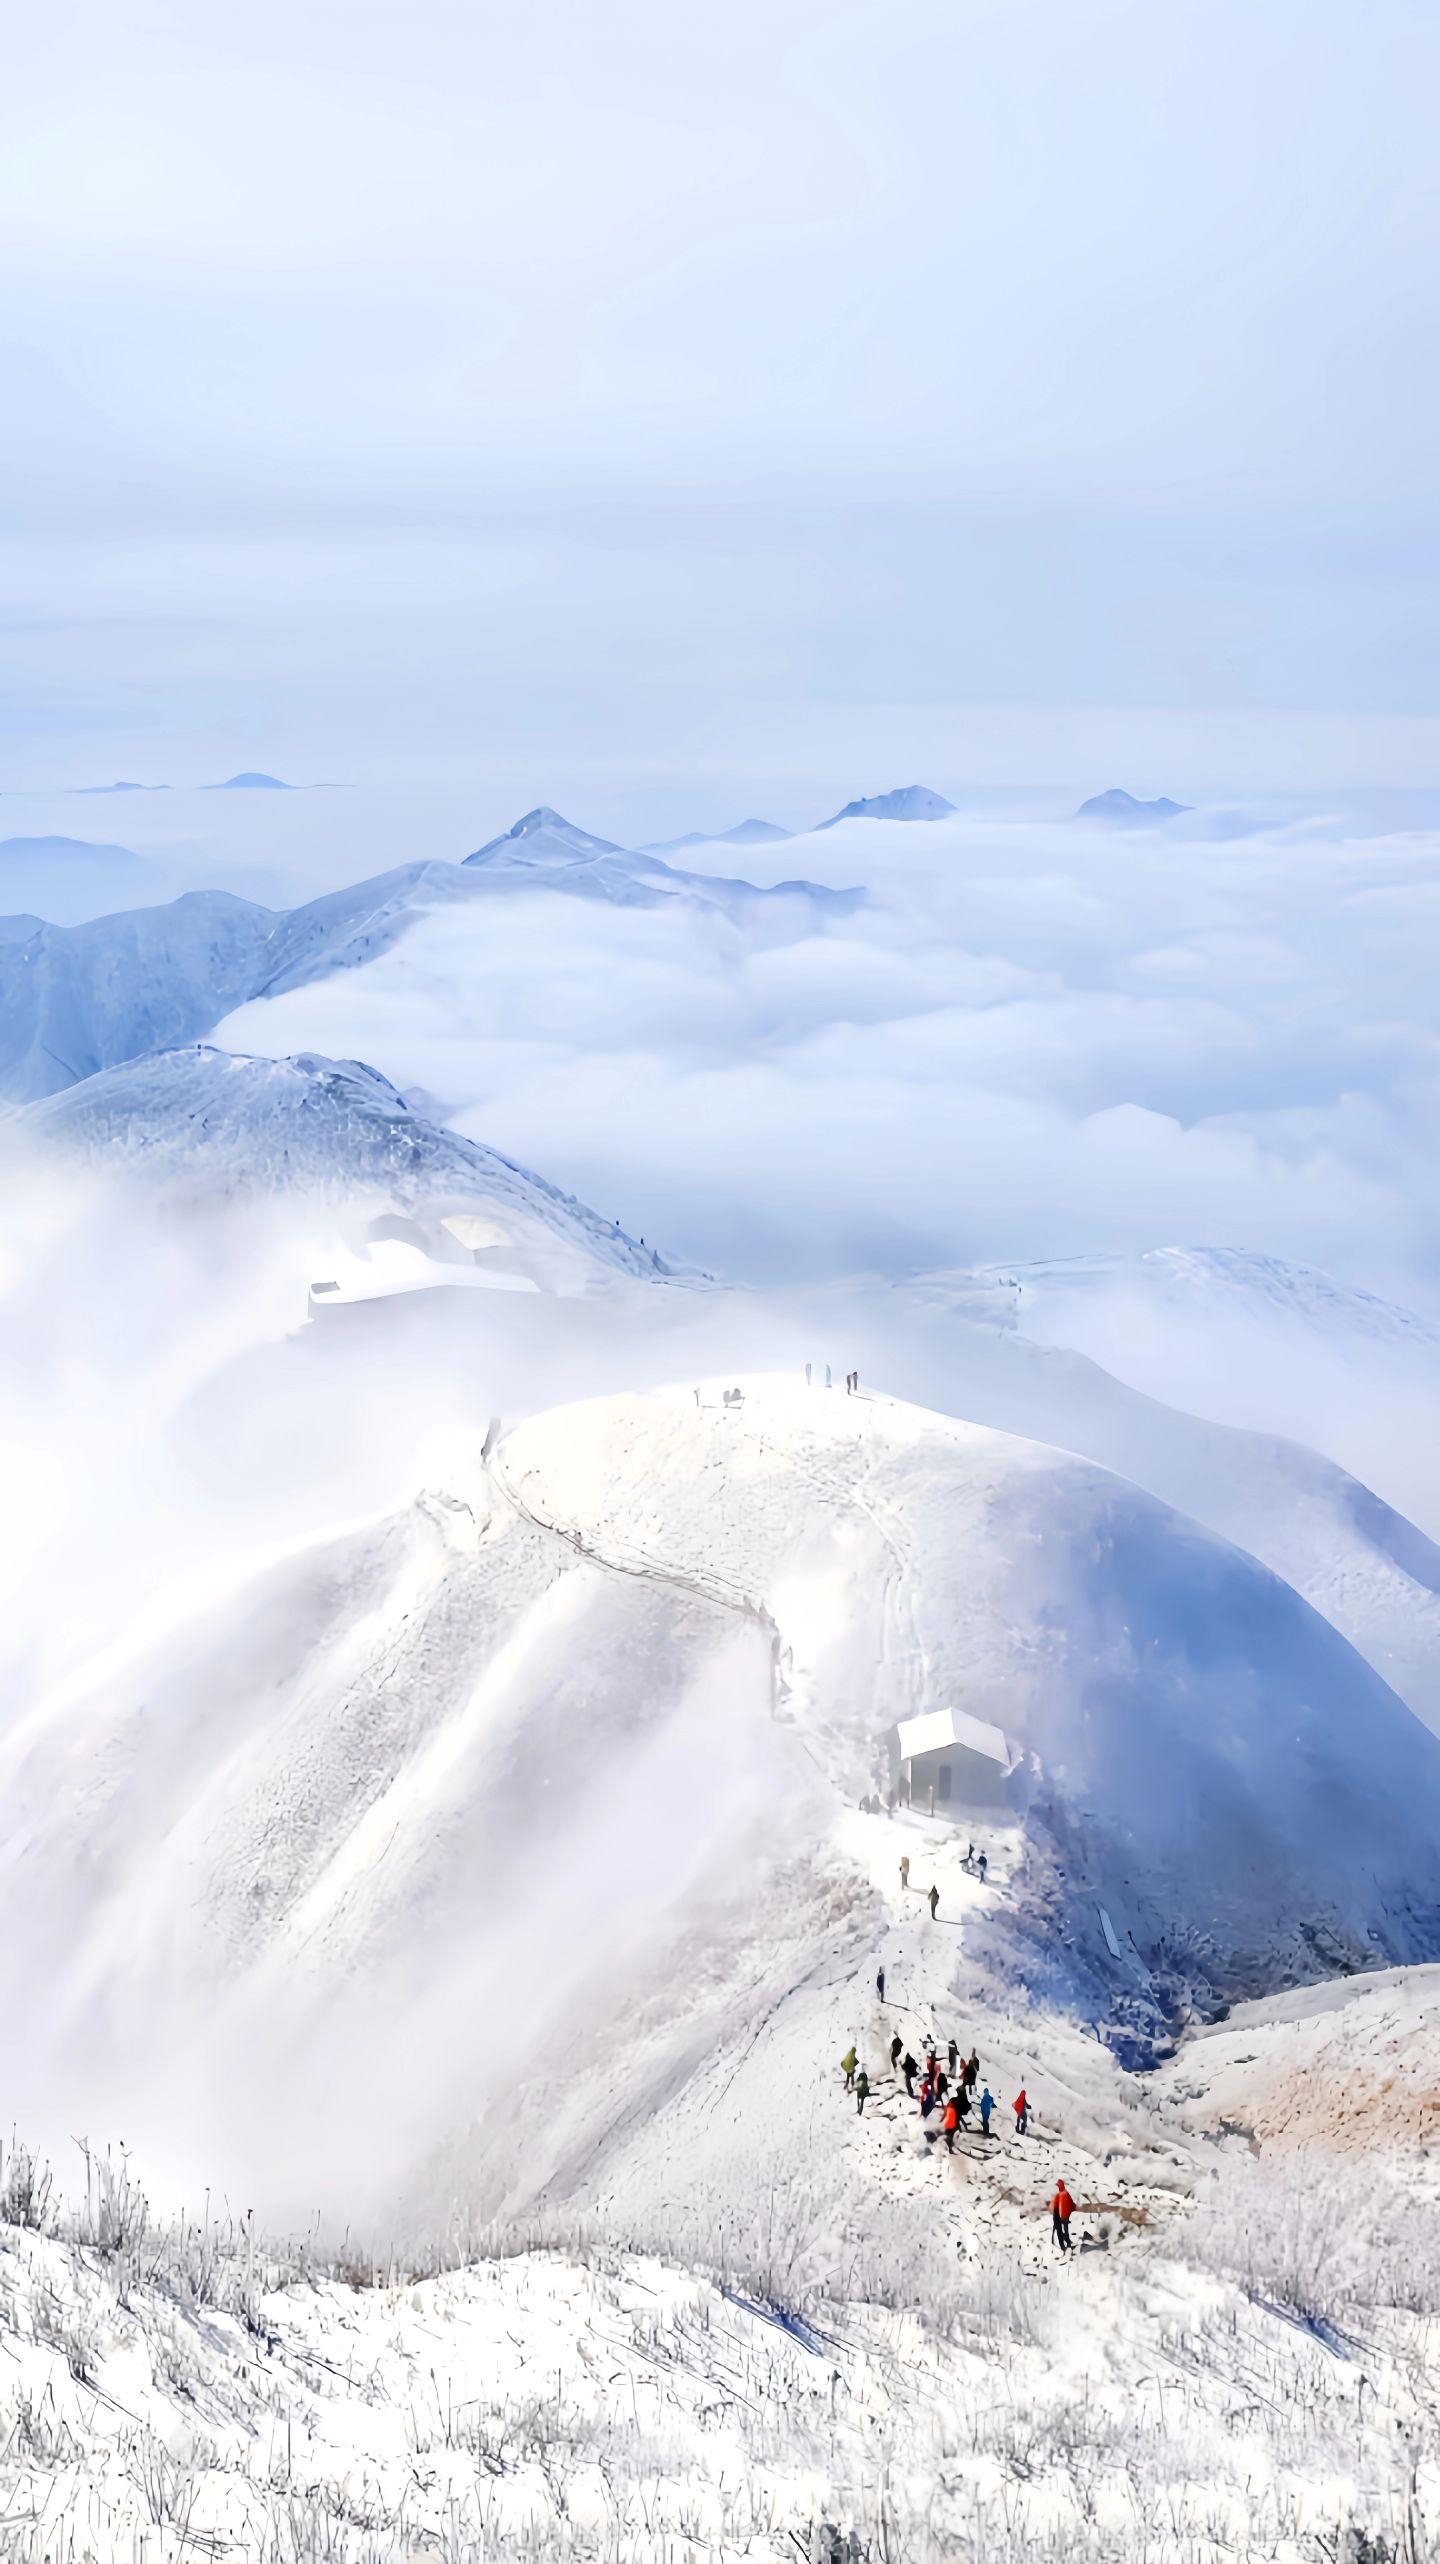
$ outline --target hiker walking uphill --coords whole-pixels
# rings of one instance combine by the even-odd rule
[[[939,1897],[938,1887],[932,1884],[928,1897],[932,1922],[936,1919],[938,1909]]]
[[[903,2042],[901,2037],[897,2032],[892,2038],[890,2045],[889,2056],[892,2073],[898,2069],[899,2063],[903,2048]]]
[[[987,2084],[982,2092],[978,2106],[983,2136],[988,2139],[991,2133],[990,2122],[995,2105],[992,2095]]]
[[[885,1998],[886,1973],[883,1964],[877,1969],[876,1982],[877,1995],[882,2005]]]
[[[1023,2085],[1012,2106],[1015,2114],[1017,2135],[1023,2136],[1027,2132],[1029,2120],[1029,2107],[1027,2095]]]
[[[839,2061],[845,2078],[845,2090],[851,2090],[854,2085],[857,2063],[857,2049],[853,2043]]]
[[[947,2153],[953,2155],[955,2133],[960,2124],[960,2114],[956,2100],[953,2098],[946,2104],[942,2121],[942,2129]]]
[[[901,2071],[904,2077],[908,2097],[914,2098],[914,2078],[918,2070],[917,2061],[910,2053],[906,2052],[902,2060]]]
[[[864,2105],[870,2090],[869,2078],[865,2068],[861,2066],[856,2076],[854,2086],[857,2103],[857,2115],[863,2114]]]
[[[1052,2212],[1052,2229],[1054,2237],[1063,2253],[1072,2249],[1069,2231],[1070,2218],[1074,2212],[1074,2203],[1062,2176],[1049,2204]]]

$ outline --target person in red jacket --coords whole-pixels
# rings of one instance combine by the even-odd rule
[[[959,2112],[956,2100],[952,2098],[945,2107],[942,2125],[947,2153],[954,2154],[954,2138],[959,2122]]]
[[[1074,2202],[1062,2176],[1049,2204],[1052,2212],[1052,2228],[1054,2237],[1063,2253],[1071,2249],[1069,2229],[1070,2218],[1074,2211]]]
[[[1023,2085],[1013,2104],[1018,2135],[1023,2136],[1028,2129],[1029,2108],[1027,2095]]]

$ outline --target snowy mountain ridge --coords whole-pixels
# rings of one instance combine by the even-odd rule
[[[291,1193],[409,1221],[411,1241],[427,1258],[565,1293],[620,1274],[652,1281],[671,1271],[658,1256],[548,1182],[490,1149],[441,1128],[410,1108],[385,1077],[363,1063],[317,1057],[250,1057],[196,1044],[126,1062],[28,1107],[16,1124],[31,1143],[164,1188],[172,1197],[204,1199]]]
[[[864,895],[796,880],[765,888],[739,880],[679,872],[656,859],[609,846],[548,811],[537,810],[461,864],[426,861],[405,865],[284,911],[273,911],[220,890],[194,891],[164,905],[95,918],[68,928],[45,924],[0,946],[0,1093],[16,1102],[32,1101],[123,1060],[200,1037],[241,1005],[359,965],[389,948],[422,914],[518,891],[557,891],[624,907],[687,906],[722,915],[740,930],[764,920],[800,931],[849,912]]]

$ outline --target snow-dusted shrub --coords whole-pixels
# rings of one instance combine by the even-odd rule
[[[1440,2211],[1411,2197],[1379,2163],[1366,2167],[1310,2156],[1236,2160],[1215,2173],[1184,2233],[1184,2250],[1200,2267],[1235,2280],[1251,2294],[1314,2324],[1342,2323],[1360,2313],[1391,2309],[1423,2314],[1440,2313]]]
[[[51,2201],[53,2174],[50,2165],[13,2135],[8,2152],[0,2148],[0,2221],[42,2233],[54,2232],[55,2214]]]

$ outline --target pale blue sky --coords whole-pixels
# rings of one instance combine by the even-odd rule
[[[0,524],[4,530],[2,790],[125,774],[183,780],[245,764],[367,781],[483,777],[498,797],[692,817],[778,803],[785,818],[894,781],[1127,784],[1182,793],[1432,781],[1440,771],[1434,623],[1437,201],[1433,133],[1440,23],[1421,0],[918,0],[898,13],[838,0],[740,0],[705,14],[654,0],[248,2],[57,0],[8,17],[0,131]]]

